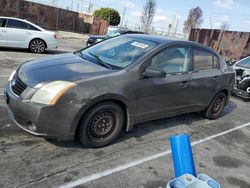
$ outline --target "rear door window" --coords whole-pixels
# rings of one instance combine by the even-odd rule
[[[27,23],[17,20],[15,20],[9,19],[7,23],[7,26],[5,26],[9,28],[22,29],[28,29],[29,28]]]
[[[0,19],[0,27],[5,27],[6,23],[6,19]]]
[[[212,53],[206,50],[195,48],[193,49],[194,61],[194,71],[206,70],[217,69],[219,68],[219,60],[217,56],[216,56]]]

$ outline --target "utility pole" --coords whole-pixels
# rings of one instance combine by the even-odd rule
[[[126,7],[124,7],[122,18],[120,26],[121,28],[123,25],[124,19],[126,12]]]
[[[172,24],[169,24],[168,27],[168,36],[170,36],[171,28],[172,28]]]
[[[19,19],[20,17],[20,0],[18,0],[17,3],[17,8],[16,6],[17,10],[17,15]]]
[[[77,3],[77,12],[79,12],[79,3]]]
[[[71,11],[73,11],[73,4],[74,4],[73,0],[71,2]]]
[[[212,21],[210,16],[210,27],[212,30]]]
[[[91,12],[92,6],[93,8],[92,2],[93,1],[89,0],[88,11],[86,12],[91,13]]]
[[[174,36],[176,36],[178,26],[179,22],[179,19],[177,19],[177,21],[175,29]]]
[[[82,3],[81,11],[83,14],[84,10],[84,4],[83,0],[81,1]]]

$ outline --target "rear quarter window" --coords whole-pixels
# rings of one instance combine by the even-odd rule
[[[211,52],[201,49],[195,48],[193,49],[194,61],[194,71],[207,70],[215,69],[219,69],[219,58]]]
[[[29,30],[37,31],[41,31],[39,29],[34,26],[30,24],[28,24],[29,28]]]
[[[6,23],[6,19],[0,19],[0,27],[5,27]]]

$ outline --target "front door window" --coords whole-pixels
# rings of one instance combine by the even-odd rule
[[[190,56],[190,52],[189,47],[172,47],[164,50],[159,53],[152,58],[152,62],[151,66],[155,68],[163,69],[167,74],[180,73],[188,72],[189,68]]]

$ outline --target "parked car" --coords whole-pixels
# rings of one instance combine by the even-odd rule
[[[196,43],[185,41],[179,41],[148,35],[123,35],[102,42],[74,53],[56,55],[30,61],[22,64],[12,74],[6,87],[6,99],[10,116],[17,125],[26,131],[34,135],[64,139],[73,139],[77,136],[83,144],[89,147],[101,147],[109,144],[117,138],[123,130],[128,131],[133,130],[133,125],[141,122],[193,112],[203,112],[208,119],[215,119],[219,117],[224,107],[227,103],[234,84],[235,76],[234,70],[226,64],[224,60],[215,52],[211,49]]]
[[[250,100],[250,56],[247,57],[237,62],[233,65],[233,69],[235,70],[236,74],[236,83],[233,91],[233,95],[246,100]]]
[[[43,53],[46,49],[49,50],[54,49],[58,47],[58,43],[56,34],[54,32],[48,31],[28,21],[20,19],[9,17],[0,17],[0,47],[20,48],[29,49],[31,52],[36,53]]]
[[[86,46],[89,46],[101,41],[105,40],[106,39],[111,38],[122,35],[127,34],[146,34],[144,33],[139,31],[135,31],[126,29],[118,29],[116,30],[111,30],[105,35],[93,35],[89,37],[87,41]]]

